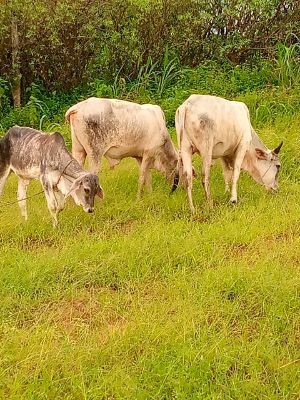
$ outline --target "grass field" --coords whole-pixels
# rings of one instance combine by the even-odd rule
[[[105,162],[100,176],[106,200],[97,202],[95,215],[87,215],[70,200],[60,218],[60,227],[54,231],[43,195],[28,200],[29,219],[26,224],[21,220],[17,204],[9,206],[4,204],[16,199],[16,178],[10,177],[0,204],[1,267],[0,272],[0,336],[0,398],[21,399],[300,399],[300,188],[299,137],[300,113],[295,113],[292,119],[281,118],[273,125],[265,125],[258,131],[268,146],[276,145],[283,139],[280,191],[277,195],[268,194],[244,173],[239,182],[239,204],[231,206],[224,187],[220,166],[213,167],[212,186],[215,205],[211,211],[205,205],[203,192],[198,180],[194,185],[194,197],[197,210],[195,217],[191,219],[185,194],[182,189],[169,197],[170,185],[158,174],[154,173],[153,192],[136,201],[138,171],[134,160],[125,160],[111,172]],[[32,183],[29,195],[41,190],[38,183]],[[195,159],[195,166],[199,170],[199,160]]]

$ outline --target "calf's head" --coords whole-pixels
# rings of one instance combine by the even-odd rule
[[[278,188],[278,177],[281,164],[278,155],[283,143],[281,142],[279,146],[273,150],[264,150],[259,148],[255,148],[255,155],[257,159],[256,167],[258,174],[257,178],[254,175],[254,179],[265,186],[266,189],[270,191],[276,191]]]
[[[83,176],[76,179],[73,183],[67,196],[72,196],[76,204],[82,206],[85,212],[90,213],[94,212],[94,200],[96,195],[103,199],[104,195],[102,187],[100,186],[98,176],[91,174],[87,174]]]

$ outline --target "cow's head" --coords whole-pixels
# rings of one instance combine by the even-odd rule
[[[280,145],[273,150],[264,150],[259,148],[255,148],[255,156],[257,160],[256,167],[258,174],[257,178],[254,175],[254,179],[265,186],[266,189],[270,191],[276,191],[278,188],[278,176],[281,164],[278,155],[283,143],[281,141]]]
[[[171,190],[171,194],[176,190],[179,185],[179,183],[183,184],[184,187],[186,187],[187,183],[185,174],[183,174],[183,166],[181,157],[179,157],[177,166],[176,173],[174,176],[173,183]],[[197,178],[197,174],[195,170],[194,166],[192,166],[192,176],[193,178]]]
[[[165,175],[167,179],[172,180],[179,176],[178,169],[178,153],[170,138],[167,138],[165,142],[156,152],[154,159],[153,167]]]
[[[85,212],[90,213],[94,212],[94,200],[96,195],[103,199],[104,195],[102,187],[100,186],[98,176],[91,174],[87,174],[83,176],[76,179],[73,183],[67,196],[72,196],[76,204],[82,206]]]

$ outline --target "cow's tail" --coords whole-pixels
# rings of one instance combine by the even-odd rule
[[[66,122],[70,124],[71,135],[72,143],[72,156],[81,164],[85,162],[83,161],[82,160],[82,156],[79,156],[79,154],[84,155],[84,161],[86,156],[86,152],[79,139],[76,132],[76,115],[78,111],[78,109],[77,105],[74,105],[67,110],[65,114],[65,118]]]
[[[74,105],[67,110],[65,114],[65,120],[70,126],[72,141],[72,149],[73,147],[75,142],[77,142],[77,135],[76,135],[73,122],[74,122],[73,120],[77,113],[77,105]]]
[[[71,116],[76,114],[77,112],[77,106],[75,105],[71,107],[66,111],[65,116],[65,121],[70,124],[71,124]]]
[[[186,107],[185,103],[184,105],[181,105],[177,110],[175,116],[175,124],[177,136],[177,141],[179,149],[180,151],[181,147],[181,143],[185,126]]]
[[[177,140],[179,151],[178,163],[177,168],[176,175],[175,173],[173,184],[171,191],[172,194],[177,188],[179,184],[181,167],[181,162],[182,164],[180,152],[181,148],[181,143],[184,131],[185,120],[186,110],[186,105],[181,105],[177,110],[175,116],[175,124],[177,136]]]

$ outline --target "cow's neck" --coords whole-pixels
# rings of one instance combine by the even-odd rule
[[[264,143],[262,141],[256,133],[252,127],[251,131],[252,137],[252,144],[254,148],[259,148],[266,151],[268,150]]]
[[[261,174],[258,168],[256,153],[256,148],[263,149],[261,150],[268,151],[268,149],[258,136],[252,127],[251,131],[252,135],[252,142],[248,151],[247,151],[242,164],[242,169],[246,170],[253,178],[256,182],[261,183],[262,183],[262,179]]]
[[[255,150],[255,146],[251,143],[249,150],[246,152],[241,168],[249,173],[256,182],[261,183],[262,179],[261,180],[261,175],[258,169],[257,164],[257,159]]]
[[[178,160],[178,153],[176,149],[171,140],[170,138],[166,143],[163,149],[164,151],[164,156],[166,157],[163,157],[165,165],[164,166],[166,170],[167,178],[169,178],[173,177],[177,166]]]

